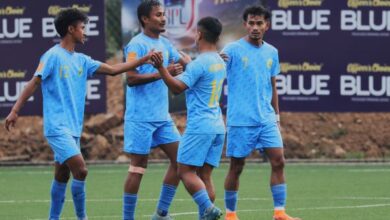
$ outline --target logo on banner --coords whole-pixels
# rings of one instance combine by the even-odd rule
[[[327,9],[323,9],[322,7],[323,0],[278,0],[278,6],[283,10],[273,10],[272,13],[271,26],[272,30],[283,31],[281,35],[290,36],[317,36],[321,33],[318,31],[325,31],[330,30],[331,26],[330,25],[329,18],[331,14],[331,11]],[[303,7],[316,7],[322,9],[307,9]],[[299,9],[290,9],[290,7],[295,7]]]
[[[12,69],[10,69],[6,71],[0,71],[0,79],[10,79],[21,78],[25,78],[26,72],[27,71],[19,71],[21,70],[17,71]]]
[[[281,72],[285,74],[289,73],[290,72],[321,72],[322,70],[323,64],[319,64],[306,62],[300,63],[295,63],[281,62],[280,64]]]
[[[279,0],[278,3],[278,7],[282,8],[297,7],[305,6],[308,7],[320,7],[322,4],[324,0]]]
[[[92,5],[85,5],[73,4],[72,6],[68,7],[62,7],[58,5],[52,5],[48,7],[48,15],[56,16],[60,11],[71,8],[77,9],[84,13],[88,14],[91,10]]]
[[[185,36],[195,25],[197,20],[199,7],[198,7],[200,0],[164,0],[164,4],[167,18],[167,34],[174,38],[179,38]]]
[[[372,72],[379,73],[390,73],[390,66],[388,65],[382,65],[378,63],[374,63],[370,65],[366,65],[358,63],[349,63],[347,66],[347,73],[356,74],[361,72],[372,73]]]
[[[25,11],[25,7],[21,7],[5,6],[7,7],[0,8],[0,15],[23,15]]]
[[[388,0],[348,0],[347,5],[347,6],[351,8],[368,7],[390,7],[390,1]]]
[[[371,64],[349,63],[346,68],[346,72],[350,75],[340,75],[340,96],[355,96],[350,100],[360,102],[388,102],[390,95],[390,75],[386,75],[390,73],[390,65],[375,63]],[[386,73],[381,75],[375,75],[370,73]],[[360,73],[365,75],[357,75]]]
[[[351,31],[351,36],[362,37],[369,36],[386,37],[390,36],[390,11],[383,8],[386,7],[390,7],[390,0],[348,0],[347,6],[353,10],[341,10],[341,18],[340,29],[343,31]],[[363,7],[365,9],[358,9]],[[379,8],[383,9],[383,10],[379,10]]]

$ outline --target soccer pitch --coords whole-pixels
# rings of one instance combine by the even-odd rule
[[[288,164],[286,170],[288,185],[287,209],[291,215],[300,217],[305,220],[390,220],[390,165],[316,165]],[[49,206],[49,191],[53,174],[53,167],[0,167],[0,220],[46,220]],[[87,182],[87,211],[90,220],[97,219],[121,219],[123,183],[127,172],[127,165],[112,165],[106,166],[98,165],[90,166]],[[268,164],[248,164],[242,176],[239,196],[238,211],[241,220],[272,220],[272,201],[268,183],[270,169]],[[136,219],[150,219],[151,215],[155,210],[161,183],[167,164],[150,164],[144,177],[139,195],[138,206],[136,212]],[[176,220],[197,219],[197,207],[181,184],[170,210]],[[223,208],[223,183],[227,168],[226,163],[214,171],[213,177],[216,186],[217,198],[216,205]],[[69,185],[62,219],[75,219]]]

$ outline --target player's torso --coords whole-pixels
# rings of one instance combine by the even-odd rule
[[[62,51],[65,49],[58,48],[56,52],[56,59],[53,60],[53,65],[52,74],[42,81],[43,103],[46,130],[45,131],[46,135],[51,135],[63,132],[65,131],[73,136],[78,136],[80,135],[85,103],[87,72],[84,58],[81,54]]]
[[[266,43],[259,47],[255,47],[243,39],[235,42],[233,53],[229,54],[231,57],[231,62],[227,77],[228,81],[228,125],[256,125],[261,124],[261,121],[267,120],[268,115],[273,114],[273,109],[271,105],[272,95],[272,84],[271,80],[272,74],[272,68],[275,54]]]
[[[126,120],[141,121],[162,121],[171,120],[168,111],[168,91],[167,87],[161,79],[156,81],[131,87],[127,86],[126,111]],[[162,52],[164,60],[163,64],[165,68],[168,66],[170,54],[169,55],[170,45],[166,40],[161,37],[158,39],[153,39],[148,37],[141,33],[135,37],[130,41],[129,45],[137,45],[137,51],[126,51],[126,53],[130,53],[135,52],[138,58],[143,57],[153,50]],[[159,72],[150,64],[145,64],[136,68],[138,74],[149,74]],[[128,46],[127,48],[132,48]]]
[[[196,60],[196,64],[202,66],[203,71],[202,75],[192,88],[191,88],[186,91],[187,107],[188,114],[187,122],[189,130],[198,131],[205,131],[202,133],[224,133],[225,130],[219,105],[219,101],[221,94],[223,82],[226,76],[226,65],[220,57],[218,53],[214,52],[207,52],[201,54]]]

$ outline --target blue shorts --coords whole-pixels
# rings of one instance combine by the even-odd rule
[[[221,157],[224,143],[225,139],[225,134],[191,134],[185,133],[182,138],[179,145],[177,161],[182,164],[194,166],[201,167],[206,163],[214,167],[218,167]]]
[[[46,138],[50,146],[54,153],[54,161],[60,163],[58,164],[63,164],[65,161],[74,156],[77,155],[81,154],[80,149],[80,139],[79,137],[75,137],[68,134],[63,134],[65,135],[50,136],[46,136]]]
[[[231,126],[227,128],[227,145],[226,156],[240,158],[249,156],[252,151],[256,149],[262,151],[266,148],[283,148],[283,143],[279,128],[277,122],[271,122],[273,123],[268,123],[261,126]]]
[[[137,154],[141,154],[146,155],[150,153],[151,149],[160,145],[169,143],[178,142],[180,138],[180,134],[175,125],[173,121],[155,122],[143,122],[125,121],[124,128],[124,152],[128,153]]]

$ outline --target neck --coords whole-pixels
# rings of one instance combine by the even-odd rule
[[[70,52],[74,52],[76,43],[69,38],[70,37],[65,36],[62,40],[61,38],[60,46],[65,49],[69,51]]]
[[[158,39],[160,35],[160,32],[156,32],[158,33],[152,31],[149,29],[145,28],[143,32],[145,35],[151,38]]]
[[[199,50],[199,52],[203,53],[204,52],[217,51],[217,46],[218,45],[214,44],[208,42],[200,41],[198,46]]]
[[[254,40],[254,39],[249,38],[249,36],[246,36],[245,39],[247,42],[257,47],[259,47],[263,44],[263,40],[262,38]]]

